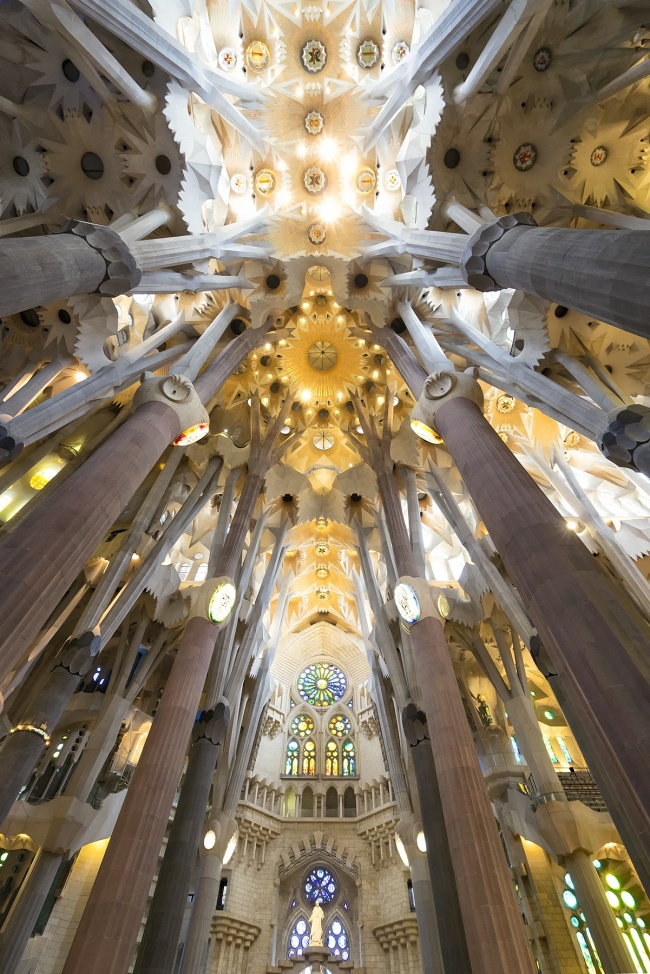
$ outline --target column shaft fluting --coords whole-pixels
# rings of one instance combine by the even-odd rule
[[[3,974],[15,974],[42,907],[55,879],[63,858],[63,854],[41,850],[0,934],[0,969]]]
[[[486,262],[488,273],[500,287],[520,289],[647,338],[650,334],[647,309],[650,305],[650,235],[646,231],[581,229],[521,226],[508,231],[487,251]]]
[[[184,910],[195,864],[197,850],[219,747],[206,738],[202,737],[192,743],[180,797],[147,919],[134,970],[135,974],[172,974],[176,960]]]
[[[429,615],[411,627],[410,634],[417,673],[429,726],[434,761],[473,974],[523,974],[534,970],[528,942],[515,899],[511,881],[470,730],[464,710],[443,629],[439,621]],[[399,575],[413,576],[417,574],[392,470],[383,470],[378,475],[378,484]]]
[[[4,678],[27,652],[40,628],[73,581],[82,566],[131,498],[163,451],[179,432],[177,415],[172,406],[157,402],[144,404],[67,480],[48,497],[0,546],[0,679]]]
[[[62,974],[126,974],[131,961],[152,878],[168,822],[169,813],[181,772],[191,728],[195,719],[217,633],[216,626],[204,619],[194,617],[188,622],[156,715],[82,918]]]
[[[648,759],[650,688],[635,659],[641,659],[647,650],[648,635],[637,623],[638,616],[594,563],[594,559],[490,425],[475,403],[460,397],[439,406],[435,423],[447,446],[542,639],[554,673],[553,685],[580,747],[597,779],[616,825],[643,881],[650,879],[647,853],[650,837],[650,763]]]

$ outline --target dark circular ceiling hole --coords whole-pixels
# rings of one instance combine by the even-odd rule
[[[321,408],[318,412],[318,416],[320,420],[325,420],[329,418],[329,412],[326,408]]]
[[[260,364],[266,367],[270,365],[272,361],[271,356],[267,355],[263,355],[260,359]]]
[[[369,280],[366,274],[362,273],[355,274],[354,281],[355,287],[360,289],[364,288],[369,284]]]
[[[284,503],[292,503],[294,498],[292,494],[288,493],[287,493],[283,495],[282,499]]]
[[[159,173],[163,175],[169,174],[172,168],[170,159],[165,155],[157,155],[155,162],[156,168]]]
[[[291,406],[292,413],[293,412],[298,412],[300,411],[302,407],[300,402],[296,401],[294,401]]]
[[[155,66],[150,60],[145,60],[142,64],[142,72],[145,76],[149,78],[153,76],[155,72]]]
[[[266,283],[267,287],[271,290],[275,290],[279,287],[281,282],[280,277],[276,274],[272,274],[266,277]]]
[[[38,314],[35,309],[31,308],[20,312],[20,317],[24,324],[32,328],[36,328],[40,326],[40,319]]]
[[[362,496],[357,493],[352,493],[351,496],[351,501],[355,503],[356,503],[360,502],[362,498],[360,497]]]
[[[561,318],[565,316],[568,312],[568,308],[559,304],[555,309],[554,313],[557,318]]]
[[[81,161],[81,167],[83,172],[89,179],[96,180],[101,179],[104,173],[104,165],[102,159],[95,153],[90,151],[83,154]]]
[[[449,169],[455,168],[459,165],[461,157],[459,151],[455,148],[450,148],[445,153],[443,160],[445,167]]]
[[[380,366],[384,364],[385,360],[384,356],[380,353],[378,353],[374,355],[373,360],[375,364]]]
[[[246,329],[246,325],[245,321],[240,318],[235,318],[230,326],[231,330],[235,335],[239,335],[243,333]]]
[[[66,58],[61,65],[62,71],[66,79],[71,82],[74,83],[78,81],[80,77],[80,71],[72,61]]]
[[[397,317],[391,321],[390,327],[394,332],[398,334],[402,334],[406,329],[406,325],[401,317]]]
[[[469,63],[469,58],[468,53],[462,52],[457,55],[456,60],[456,67],[460,70],[464,70],[468,67]]]
[[[30,171],[30,167],[27,161],[24,157],[20,156],[16,156],[13,160],[13,169],[19,176],[24,177],[28,175]]]
[[[271,383],[270,388],[271,393],[276,394],[281,390],[281,384],[278,382],[275,382]]]
[[[69,312],[64,309],[58,310],[58,318],[62,323],[67,324],[71,323],[72,318]]]

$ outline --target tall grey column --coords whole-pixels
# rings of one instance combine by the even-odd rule
[[[519,289],[557,303],[644,337],[650,337],[650,324],[647,311],[650,304],[650,235],[644,231],[538,227],[530,214],[521,213],[499,218],[484,225],[470,238],[460,265],[469,284],[479,290],[490,291],[505,288]]]
[[[28,706],[24,717],[19,720],[0,751],[0,825],[4,822],[21,789],[28,780],[36,763],[39,759],[46,743],[46,739],[56,727],[70,698],[81,678],[89,670],[92,660],[87,643],[71,645]]]
[[[0,969],[3,974],[15,974],[46,897],[51,888],[63,858],[63,854],[41,850],[0,934]]]
[[[135,974],[171,974],[175,964],[185,905],[193,871],[214,770],[221,745],[224,741],[229,717],[229,709],[221,702],[213,711],[205,711],[194,726],[188,763],[175,816],[183,825],[182,830],[172,828],[149,911],[134,970]]]
[[[425,714],[411,703],[402,711],[402,720],[416,778],[423,828],[427,845],[427,856],[441,951],[445,971],[449,974],[471,974],[471,968],[465,935],[449,842]]]
[[[116,296],[133,288],[140,280],[141,272],[131,254],[128,246],[117,233],[109,228],[71,220],[66,232],[49,236],[10,238],[0,239],[0,277],[2,284],[0,295],[0,316],[10,315],[45,303],[79,294],[99,293]]]

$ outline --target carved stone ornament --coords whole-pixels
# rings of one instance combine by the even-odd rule
[[[402,710],[402,723],[407,741],[412,746],[416,746],[421,742],[429,739],[429,735],[426,715],[416,707],[415,703],[410,703]]]
[[[439,370],[431,374],[425,381],[423,390],[411,414],[411,426],[418,433],[418,426],[423,426],[436,432],[435,418],[438,410],[445,403],[454,398],[466,398],[474,402],[483,410],[483,396],[480,386],[471,372],[455,372],[450,366],[450,370]]]
[[[301,56],[303,64],[307,71],[314,73],[318,73],[324,68],[327,57],[327,53],[323,44],[319,41],[314,39],[307,42],[303,47]]]
[[[84,238],[90,247],[100,253],[106,264],[106,275],[96,292],[114,297],[124,294],[135,288],[142,278],[142,271],[132,255],[128,245],[117,232],[108,227],[75,220],[70,220],[64,228],[63,232],[71,233]]]
[[[213,710],[202,711],[193,728],[192,735],[193,744],[202,739],[206,739],[216,746],[224,743],[230,718],[230,709],[226,703],[219,702]]]
[[[150,373],[144,372],[141,378],[141,383],[133,399],[133,407],[134,411],[147,402],[162,402],[174,408],[179,420],[179,435],[192,427],[204,427],[204,435],[209,429],[209,417],[196,392],[191,381],[185,376],[173,373],[163,378],[157,377]]]
[[[471,236],[460,261],[460,269],[465,279],[470,286],[481,291],[489,291],[500,290],[500,285],[489,274],[487,270],[487,256],[491,247],[505,235],[508,231],[521,226],[536,227],[537,224],[532,215],[526,212],[521,212],[496,219],[483,225]]]
[[[621,467],[638,470],[646,474],[650,473],[650,407],[641,404],[631,403],[629,405],[618,407],[608,412],[601,430],[597,432],[596,441],[598,447],[605,457],[613,463]]]

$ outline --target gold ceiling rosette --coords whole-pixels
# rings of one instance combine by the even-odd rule
[[[306,312],[298,318],[295,334],[283,349],[283,369],[291,386],[300,390],[301,397],[314,404],[323,403],[335,404],[348,400],[350,387],[356,386],[362,381],[367,368],[364,356],[365,348],[351,336],[347,323],[348,317],[345,313],[333,311],[329,309],[314,306],[313,313]]]

